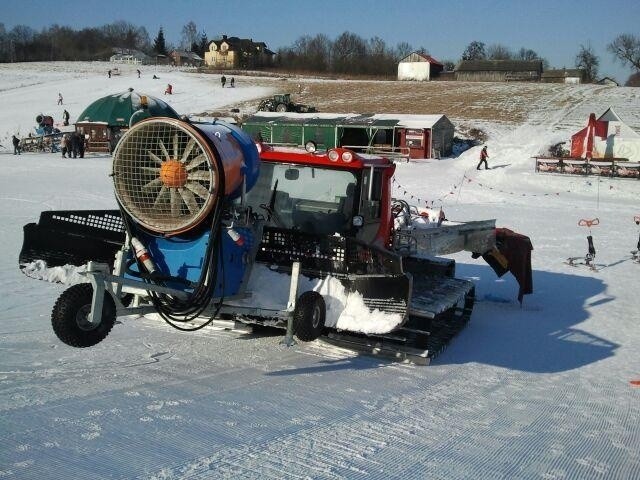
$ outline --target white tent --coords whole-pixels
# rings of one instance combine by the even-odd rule
[[[595,137],[594,146],[594,150],[600,153],[600,156],[604,158],[625,158],[632,162],[640,162],[640,135],[630,127],[624,123],[611,107],[597,120],[608,122],[607,135],[606,139]]]

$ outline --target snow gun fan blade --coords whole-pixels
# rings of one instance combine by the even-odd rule
[[[116,195],[123,208],[133,220],[148,230],[166,235],[175,235],[195,228],[208,216],[216,202],[219,187],[219,174],[214,151],[201,132],[188,123],[172,119],[149,119],[136,124],[124,134],[114,153],[113,174]]]

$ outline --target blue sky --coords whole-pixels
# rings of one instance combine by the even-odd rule
[[[632,71],[613,61],[605,46],[620,33],[640,34],[640,0],[622,0],[537,1],[505,0],[451,0],[447,1],[409,0],[373,0],[365,1],[331,0],[310,1],[300,0],[227,0],[128,0],[66,0],[47,6],[42,1],[24,0],[4,3],[0,20],[8,30],[19,23],[38,29],[56,24],[79,29],[123,20],[146,27],[152,40],[162,25],[167,41],[178,44],[183,26],[191,20],[212,39],[224,34],[264,41],[272,49],[290,45],[302,35],[324,33],[333,39],[346,30],[367,38],[379,36],[391,47],[404,40],[416,48],[423,46],[437,59],[457,61],[470,41],[478,40],[488,45],[499,43],[516,50],[523,46],[535,50],[555,67],[573,67],[580,44],[591,45],[600,59],[600,76],[610,75],[624,82]]]

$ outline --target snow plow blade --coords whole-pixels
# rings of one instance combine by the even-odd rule
[[[411,287],[411,279],[406,275],[402,274],[400,275],[365,275],[349,276],[347,280],[342,280],[343,285],[351,293],[357,293],[361,295],[366,306],[371,310],[379,310],[389,314],[399,314],[404,318],[407,313]]]
[[[82,210],[78,211],[52,211],[42,212],[38,223],[30,223],[24,226],[24,235],[23,244],[19,257],[19,264],[22,271],[27,264],[40,260],[45,261],[48,267],[71,265],[80,266],[86,264],[90,260],[109,264],[113,264],[116,252],[121,248],[125,240],[124,226],[119,210]]]
[[[367,354],[419,365],[429,365],[431,361],[444,350],[449,343],[467,324],[471,315],[475,299],[475,288],[472,282],[453,278],[444,278],[440,276],[431,276],[417,279],[413,285],[413,292],[408,312],[409,316],[408,321],[400,328],[386,335],[364,335],[347,332],[332,332],[321,339],[328,343]]]

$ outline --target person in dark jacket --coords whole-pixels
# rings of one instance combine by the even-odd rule
[[[73,158],[77,158],[77,157],[79,153],[79,135],[76,131],[71,134],[70,141],[71,145],[70,152],[73,156]]]
[[[64,126],[68,126],[69,124],[69,120],[70,116],[69,112],[65,109],[63,113],[63,124]]]
[[[224,88],[226,83],[226,77],[223,75],[221,78],[221,84],[222,88]]]
[[[482,149],[480,155],[480,160],[477,166],[477,170],[479,170],[483,162],[485,166],[485,170],[488,169],[487,158],[489,158],[489,156],[487,152],[487,146],[485,145]]]
[[[78,149],[79,156],[80,158],[84,158],[85,149],[86,141],[85,137],[82,133],[78,133],[78,139],[79,137],[78,145],[79,151]]]
[[[14,134],[12,137],[12,141],[14,149],[14,155],[19,155],[21,154],[20,141]]]

